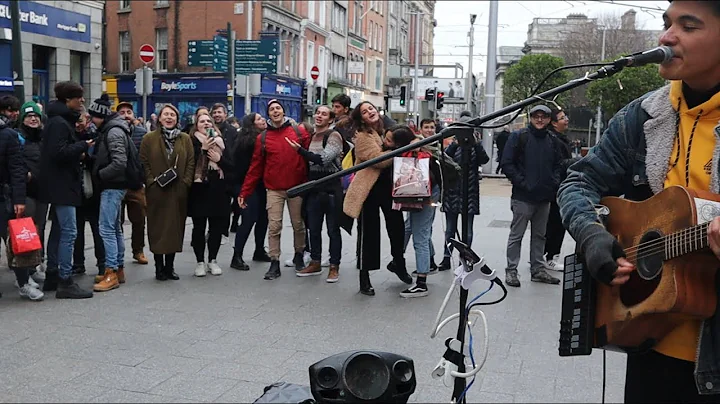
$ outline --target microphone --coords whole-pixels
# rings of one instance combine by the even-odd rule
[[[613,62],[613,65],[625,67],[638,67],[650,64],[657,63],[661,64],[670,61],[674,55],[673,51],[670,47],[664,46],[660,46],[650,50],[624,57]]]

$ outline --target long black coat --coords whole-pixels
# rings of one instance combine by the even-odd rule
[[[232,151],[226,147],[223,152],[221,159],[218,165],[223,171],[223,179],[220,179],[218,171],[208,171],[208,181],[204,183],[193,182],[190,189],[188,199],[189,203],[187,213],[189,217],[229,217],[231,210],[231,198],[233,195],[233,183],[234,169]],[[202,151],[202,146],[195,136],[191,137],[194,150],[194,161],[196,167]]]
[[[481,165],[489,162],[489,157],[482,146],[481,142],[477,142],[471,152],[469,181],[470,185],[469,190],[469,215],[480,215],[479,196],[479,185],[478,170]],[[445,189],[443,199],[442,211],[450,213],[459,214],[462,212],[462,181],[458,181],[454,187]],[[456,163],[460,165],[462,152],[456,141],[446,148],[446,154],[450,155]]]
[[[63,102],[54,101],[47,107],[48,121],[42,133],[42,156],[40,168],[41,175],[39,184],[40,190],[39,199],[43,202],[66,206],[80,206],[83,201],[81,156],[88,151],[88,143],[77,139],[75,133],[75,124],[79,117],[78,113],[69,109]]]

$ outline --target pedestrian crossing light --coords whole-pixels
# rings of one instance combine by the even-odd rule
[[[436,97],[436,110],[439,110],[443,108],[444,104],[444,92],[437,92]]]
[[[400,89],[400,101],[399,99],[400,106],[405,106],[406,104],[406,95],[407,87],[405,86],[401,86]]]
[[[320,105],[322,102],[322,87],[316,87],[315,96],[315,103],[316,105]]]

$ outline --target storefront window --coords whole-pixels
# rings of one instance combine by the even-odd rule
[[[70,80],[71,80],[84,86],[83,67],[84,69],[83,57],[83,53],[72,51],[70,53]]]

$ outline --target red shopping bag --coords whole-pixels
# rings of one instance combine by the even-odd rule
[[[9,237],[14,255],[15,254],[23,254],[39,250],[42,248],[41,241],[36,229],[33,219],[29,217],[14,219],[8,221]]]

